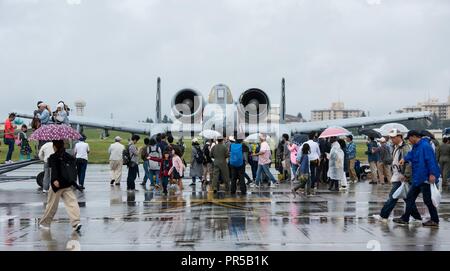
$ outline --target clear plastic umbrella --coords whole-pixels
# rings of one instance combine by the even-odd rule
[[[388,136],[388,135],[393,129],[397,129],[398,131],[398,132],[406,134],[409,131],[407,127],[402,124],[398,123],[388,123],[386,124],[385,124],[379,128],[379,132],[380,132],[382,136]]]
[[[216,139],[221,137],[222,136],[219,132],[212,130],[204,130],[198,135],[200,136],[207,139]]]

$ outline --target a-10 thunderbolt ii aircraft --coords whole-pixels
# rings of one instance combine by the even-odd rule
[[[242,139],[253,133],[263,133],[278,139],[284,132],[291,135],[302,133],[308,133],[312,131],[320,131],[332,126],[340,126],[346,128],[354,128],[408,120],[431,119],[431,112],[421,112],[392,114],[376,117],[362,117],[322,121],[285,123],[285,81],[283,77],[281,87],[281,102],[277,111],[272,105],[268,95],[260,88],[249,88],[242,93],[237,101],[234,100],[229,87],[223,84],[213,86],[206,100],[199,91],[189,88],[181,89],[172,97],[171,104],[172,115],[175,119],[174,123],[161,123],[161,81],[158,77],[156,95],[156,123],[128,122],[120,122],[116,120],[100,120],[90,117],[70,116],[70,124],[81,130],[86,127],[103,129],[106,136],[109,130],[129,132],[135,134],[146,134],[150,136],[164,132],[170,132],[175,136],[193,137],[199,135],[202,131],[209,130],[217,131],[221,136],[226,137],[231,135]],[[34,118],[29,114],[17,113],[18,117],[27,118]]]

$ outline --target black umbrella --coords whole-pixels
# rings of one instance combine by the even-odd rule
[[[308,136],[304,134],[297,134],[293,136],[292,141],[294,143],[299,146],[303,144],[305,142],[309,140]]]
[[[359,130],[359,134],[365,135],[369,137],[377,138],[381,138],[382,137],[381,133],[378,132],[372,129],[365,128],[367,129],[363,129]]]
[[[423,130],[419,132],[423,135],[421,136],[432,138],[430,139],[435,139],[435,137],[432,133],[427,130]]]

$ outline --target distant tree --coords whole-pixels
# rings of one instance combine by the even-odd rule
[[[366,115],[364,111],[363,111],[361,115],[361,117],[366,117]]]
[[[297,115],[297,118],[302,119],[303,119],[302,113],[300,111]]]
[[[148,123],[153,123],[154,122],[153,119],[152,119],[148,117],[147,117],[145,121],[143,122]]]
[[[162,123],[171,123],[169,122],[170,120],[167,115],[164,115],[162,121]]]
[[[168,123],[173,123],[173,120],[169,118]]]

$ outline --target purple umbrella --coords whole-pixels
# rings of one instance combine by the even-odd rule
[[[43,125],[33,133],[31,135],[29,138],[30,140],[41,141],[64,140],[70,139],[77,140],[82,137],[78,131],[67,125],[61,124],[60,125],[54,124],[47,125]]]

